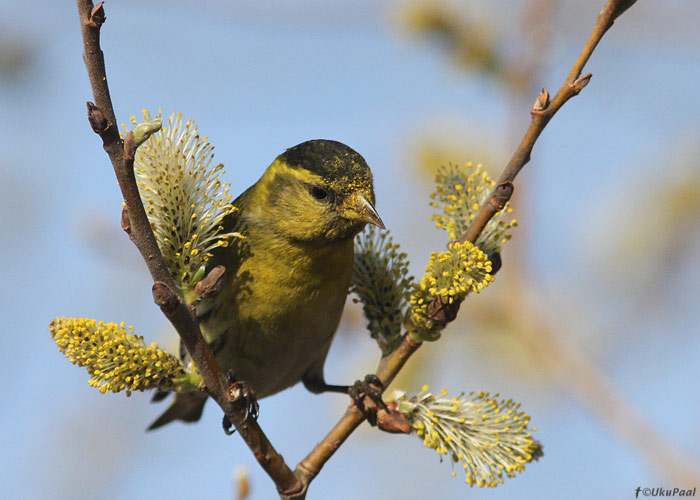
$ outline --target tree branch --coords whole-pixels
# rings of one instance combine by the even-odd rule
[[[84,50],[84,59],[96,104],[88,103],[88,117],[93,130],[100,135],[115,172],[126,206],[126,215],[122,215],[122,226],[129,228],[129,234],[142,256],[154,281],[153,289],[154,299],[179,334],[202,376],[207,390],[239,432],[263,468],[275,483],[279,493],[287,498],[304,498],[305,488],[275,450],[255,420],[247,417],[246,403],[229,387],[227,378],[219,366],[211,350],[201,334],[195,313],[176,292],[177,286],[165,263],[145,212],[136,182],[133,164],[134,149],[128,137],[124,142],[120,137],[107,81],[103,53],[100,47],[100,29],[106,19],[102,1],[94,7],[91,0],[77,0]]]
[[[474,220],[460,241],[475,242],[488,223],[502,207],[495,200],[505,203],[510,197],[504,201],[498,192],[510,184],[510,190],[512,195],[512,182],[521,170],[530,159],[532,149],[540,134],[552,118],[567,101],[578,94],[589,82],[592,74],[580,76],[585,65],[605,33],[613,24],[616,18],[637,1],[635,0],[608,0],[599,14],[592,32],[565,80],[550,103],[548,91],[544,88],[535,102],[531,111],[531,123],[519,145],[497,181],[496,185],[489,198],[488,202],[483,204]]]
[[[504,169],[486,203],[482,206],[475,219],[461,240],[475,242],[493,216],[500,210],[510,198],[514,189],[513,181],[525,164],[529,161],[531,152],[540,134],[557,111],[572,97],[578,94],[589,82],[591,75],[580,76],[583,68],[604,34],[612,25],[617,17],[637,0],[608,0],[597,18],[594,29],[564,82],[550,103],[548,90],[543,89],[531,110],[532,120],[521,142]],[[338,448],[361,423],[364,417],[353,404],[329,433],[298,465],[295,471],[307,488],[309,484],[316,476]],[[399,347],[381,360],[376,373],[386,387],[395,377],[407,361],[420,346],[410,339],[410,325]]]

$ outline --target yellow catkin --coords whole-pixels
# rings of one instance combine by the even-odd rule
[[[432,325],[427,314],[428,304],[439,296],[449,302],[462,299],[470,292],[479,292],[493,281],[490,262],[485,254],[476,246],[468,242],[461,243],[457,242],[451,244],[447,250],[439,253],[432,253],[424,275],[420,282],[416,285],[409,299],[411,306],[411,321],[419,329],[431,330]]]
[[[436,191],[430,196],[434,201],[430,205],[436,208],[442,207],[442,213],[435,214],[432,218],[438,227],[448,230],[450,239],[454,241],[459,240],[475,217],[481,206],[485,203],[495,184],[483,169],[482,165],[475,165],[468,163],[463,166],[450,165],[441,167],[436,174]],[[510,238],[510,230],[517,225],[515,220],[505,221],[502,216],[513,212],[507,203],[505,208],[489,222],[477,241],[477,245],[488,254],[500,251],[500,245]]]
[[[127,395],[133,390],[145,390],[154,388],[171,389],[175,386],[176,380],[185,378],[187,373],[179,360],[153,343],[147,347],[142,336],[126,333],[134,329],[121,324],[99,322],[93,319],[67,317],[54,319],[49,326],[49,330],[59,349],[72,363],[86,367],[91,376],[89,384],[100,389],[101,393],[127,391]]]
[[[212,165],[213,149],[206,138],[202,138],[192,120],[183,123],[181,113],[172,113],[163,128],[151,136],[137,152],[134,164],[137,180],[151,225],[170,272],[183,288],[192,288],[195,283],[189,283],[193,276],[210,258],[212,249],[219,247],[227,237],[236,237],[238,233],[223,233],[223,219],[236,209],[230,202],[229,184],[221,181],[223,164]],[[150,120],[150,113],[144,109],[144,121]]]
[[[527,428],[528,415],[517,411],[518,406],[512,400],[504,401],[481,391],[448,399],[435,397],[425,389],[416,396],[407,399],[404,394],[398,399],[400,412],[408,418],[414,431],[423,441],[424,445],[435,450],[441,455],[450,454],[453,468],[455,463],[462,463],[466,484],[482,487],[493,487],[503,483],[505,478],[514,476],[524,470],[525,464],[541,456],[541,445],[531,437],[533,429]],[[515,425],[503,425],[502,413],[517,413],[520,422]]]

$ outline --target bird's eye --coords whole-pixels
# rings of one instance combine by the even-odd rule
[[[323,200],[327,199],[329,194],[327,190],[321,187],[317,186],[311,186],[310,191],[311,195],[317,200]]]

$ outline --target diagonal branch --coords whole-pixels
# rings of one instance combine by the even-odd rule
[[[531,110],[531,123],[519,145],[501,174],[488,200],[483,205],[472,223],[461,240],[475,242],[488,223],[510,198],[513,191],[513,181],[523,167],[529,162],[532,149],[539,136],[551,119],[568,100],[577,95],[590,81],[592,74],[581,75],[584,67],[603,36],[621,14],[637,1],[635,0],[608,0],[598,16],[593,30],[591,34],[566,78],[550,103],[549,92],[543,88]],[[509,190],[508,196],[503,196],[503,189]]]
[[[207,390],[239,432],[263,468],[273,480],[279,492],[287,498],[303,498],[306,490],[271,444],[255,420],[247,417],[247,405],[233,390],[201,334],[195,314],[176,292],[177,286],[166,265],[145,213],[136,182],[133,165],[135,148],[131,137],[121,140],[107,82],[103,52],[100,47],[100,28],[106,20],[102,1],[94,6],[91,0],[77,0],[84,50],[84,59],[96,104],[88,103],[88,117],[93,130],[100,135],[115,172],[126,206],[126,213],[122,218],[123,225],[129,228],[131,238],[144,259],[154,281],[153,298],[176,329],[203,378]]]
[[[580,76],[583,68],[603,36],[618,17],[637,0],[608,0],[597,18],[594,29],[564,82],[550,103],[548,90],[543,89],[531,110],[532,120],[520,144],[504,169],[487,201],[481,208],[472,224],[461,240],[475,242],[493,216],[500,210],[510,198],[514,189],[513,181],[520,171],[529,160],[532,149],[540,134],[557,111],[571,98],[579,93],[589,82],[591,74]],[[325,438],[297,465],[296,472],[306,487],[316,476],[338,448],[362,422],[364,416],[352,405]],[[386,387],[395,377],[410,357],[420,346],[410,339],[410,331],[408,331],[399,347],[381,360],[377,370],[377,375]]]

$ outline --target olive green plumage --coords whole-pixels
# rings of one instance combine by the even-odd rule
[[[374,196],[371,171],[365,161],[356,151],[336,141],[316,140],[305,142],[287,150],[271,164],[261,178],[233,203],[239,209],[225,220],[225,229],[238,231],[245,236],[226,248],[218,249],[208,263],[209,267],[220,265],[226,266],[225,283],[221,292],[214,297],[202,299],[196,307],[203,335],[210,344],[223,370],[232,369],[239,380],[245,380],[260,398],[274,394],[303,380],[311,388],[323,385],[323,365],[340,318],[347,294],[353,265],[353,238],[368,222],[384,227],[374,208]],[[149,429],[157,428],[174,420],[195,421],[199,419],[207,396],[199,391],[177,395],[172,405]]]

